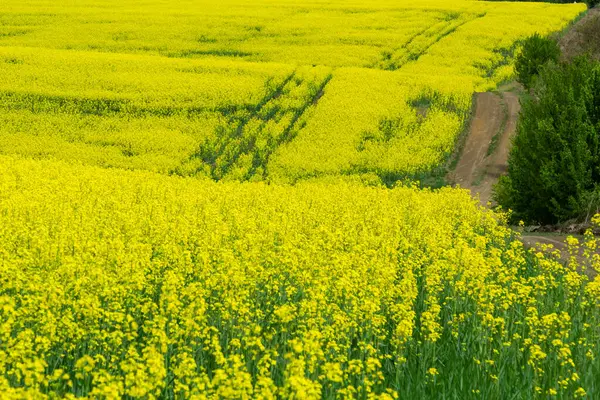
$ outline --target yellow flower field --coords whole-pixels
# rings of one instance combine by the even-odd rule
[[[74,3],[63,0],[4,0],[0,17],[0,153],[83,162],[90,165],[136,169],[188,176],[207,176],[214,179],[295,182],[311,177],[372,174],[385,181],[428,174],[447,160],[470,113],[472,92],[490,90],[513,75],[512,60],[518,41],[535,32],[545,33],[560,30],[585,9],[582,5],[515,4],[451,0],[351,2],[313,2],[224,0],[179,1],[150,0],[141,4],[112,0],[86,0]]]
[[[221,183],[38,161],[0,157],[0,369],[2,398],[46,398],[82,396],[93,398],[427,398],[442,393],[451,398],[546,398],[550,392],[567,399],[588,392],[598,394],[600,335],[600,277],[592,281],[575,271],[575,260],[568,266],[527,251],[496,216],[478,207],[465,191],[447,188],[435,192],[402,186],[395,189],[369,188],[350,182],[333,185],[306,183],[291,187],[249,183]],[[589,258],[590,265],[597,268],[600,260]]]
[[[589,232],[582,242],[570,238],[571,260],[523,248],[518,234],[507,227],[507,215],[482,209],[467,191],[452,188],[422,189],[410,180],[433,173],[448,160],[471,113],[473,91],[493,90],[512,77],[512,62],[520,40],[537,31],[544,34],[565,28],[583,10],[584,6],[451,0],[301,1],[279,0],[149,0],[142,2],[107,0],[3,0],[0,6],[0,399],[546,399],[599,398],[600,390],[600,278],[580,271],[600,271],[596,240]]]

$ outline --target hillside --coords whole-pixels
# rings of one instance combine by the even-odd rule
[[[152,0],[142,7],[112,0],[75,4],[45,0],[29,3],[7,0],[0,28],[0,153],[78,161],[97,166],[147,170],[186,176],[207,176],[213,179],[291,182],[313,177],[359,175],[370,181],[394,182],[397,178],[426,176],[447,160],[471,112],[472,92],[493,89],[512,74],[511,60],[515,42],[537,31],[544,33],[560,30],[583,10],[583,6],[437,1],[365,4],[340,1],[327,4],[313,3],[228,1],[226,8],[207,0],[198,2],[178,1],[176,8],[161,0]]]
[[[519,98],[526,93],[519,83],[513,82],[499,87],[496,93],[476,93],[474,97],[475,101],[474,112],[459,159],[455,167],[447,176],[447,180],[453,184],[470,190],[473,196],[479,198],[482,205],[496,206],[493,196],[493,188],[501,175],[506,174],[508,167],[508,157],[518,121],[520,108]],[[600,9],[591,9],[563,32],[552,35],[558,40],[564,59],[569,60],[582,55],[590,55],[594,58],[600,58],[600,50],[597,32],[600,32]],[[557,249],[561,252],[563,260],[571,257],[566,240],[570,233],[581,239],[589,224],[577,224],[572,222],[553,226],[530,226],[524,228],[523,241],[527,246],[534,247],[551,246],[551,251]],[[594,270],[586,270],[592,277],[597,274]],[[577,256],[584,259],[583,252]]]
[[[586,54],[590,54],[595,58],[600,60],[600,7],[592,9],[570,29],[561,37],[559,41],[563,54],[566,58],[571,59],[579,55]]]

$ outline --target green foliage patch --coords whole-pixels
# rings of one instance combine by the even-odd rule
[[[600,65],[583,56],[570,63],[556,64],[550,63],[542,68],[535,95],[524,100],[518,129],[509,158],[509,175],[502,178],[496,188],[496,197],[500,204],[513,210],[516,218],[543,223],[553,223],[586,216],[599,207],[598,197],[600,185]]]
[[[558,62],[561,54],[560,49],[556,41],[542,36],[536,33],[523,42],[522,51],[518,55],[515,62],[515,69],[518,81],[524,85],[527,89],[531,89],[534,84],[543,65],[551,61]]]

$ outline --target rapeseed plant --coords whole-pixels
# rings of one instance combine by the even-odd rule
[[[360,183],[301,183],[293,187],[248,183],[220,183],[141,172],[129,172],[1,156],[0,184],[0,390],[5,398],[280,398],[418,398],[439,396],[499,398],[516,395],[534,398],[596,396],[600,337],[599,278],[591,280],[554,257],[525,249],[514,232],[504,226],[504,217],[481,209],[466,191],[447,188],[435,191],[406,186],[389,189],[363,187]],[[597,257],[590,256],[577,264],[577,271],[598,265]],[[594,238],[589,235],[581,247],[594,249]]]
[[[473,91],[492,90],[512,76],[513,55],[520,40],[536,32],[545,34],[562,28],[584,9],[584,5],[511,4],[455,0],[401,1],[380,0],[366,4],[335,1],[327,5],[266,0],[255,2],[228,0],[219,7],[213,0],[179,1],[169,5],[159,0],[146,1],[143,6],[129,2],[86,0],[77,5],[62,1],[40,0],[31,5],[15,0],[4,0],[5,9],[0,26],[0,153],[78,162],[99,166],[149,170],[169,174],[201,176],[224,180],[290,182],[319,177],[354,175],[370,181],[388,184],[402,178],[428,176],[447,160],[469,116]]]

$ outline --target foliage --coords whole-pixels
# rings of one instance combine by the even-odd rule
[[[598,395],[600,324],[600,278],[590,281],[575,269],[600,266],[596,257],[579,266],[574,258],[568,266],[527,250],[495,216],[479,207],[466,191],[448,188],[433,192],[404,186],[393,189],[367,188],[358,183],[315,184],[305,183],[292,187],[251,183],[218,183],[139,172],[99,169],[45,161],[22,160],[1,156],[0,163],[0,390],[5,398],[59,398],[67,395],[94,398],[382,398],[544,398],[553,393],[566,398]],[[592,238],[587,238],[588,252],[596,247]]]
[[[541,69],[546,63],[551,62],[558,63],[561,53],[560,48],[557,42],[550,38],[543,37],[537,33],[523,41],[522,49],[515,61],[515,70],[518,81],[528,89],[532,88],[538,76]]]
[[[571,64],[549,65],[542,69],[540,81],[536,91],[536,97],[524,101],[517,133],[509,158],[509,175],[500,181],[497,191],[498,201],[504,206],[513,209],[517,218],[546,223],[552,223],[585,216],[599,206],[596,193],[600,177],[600,67],[586,58],[580,58]]]

